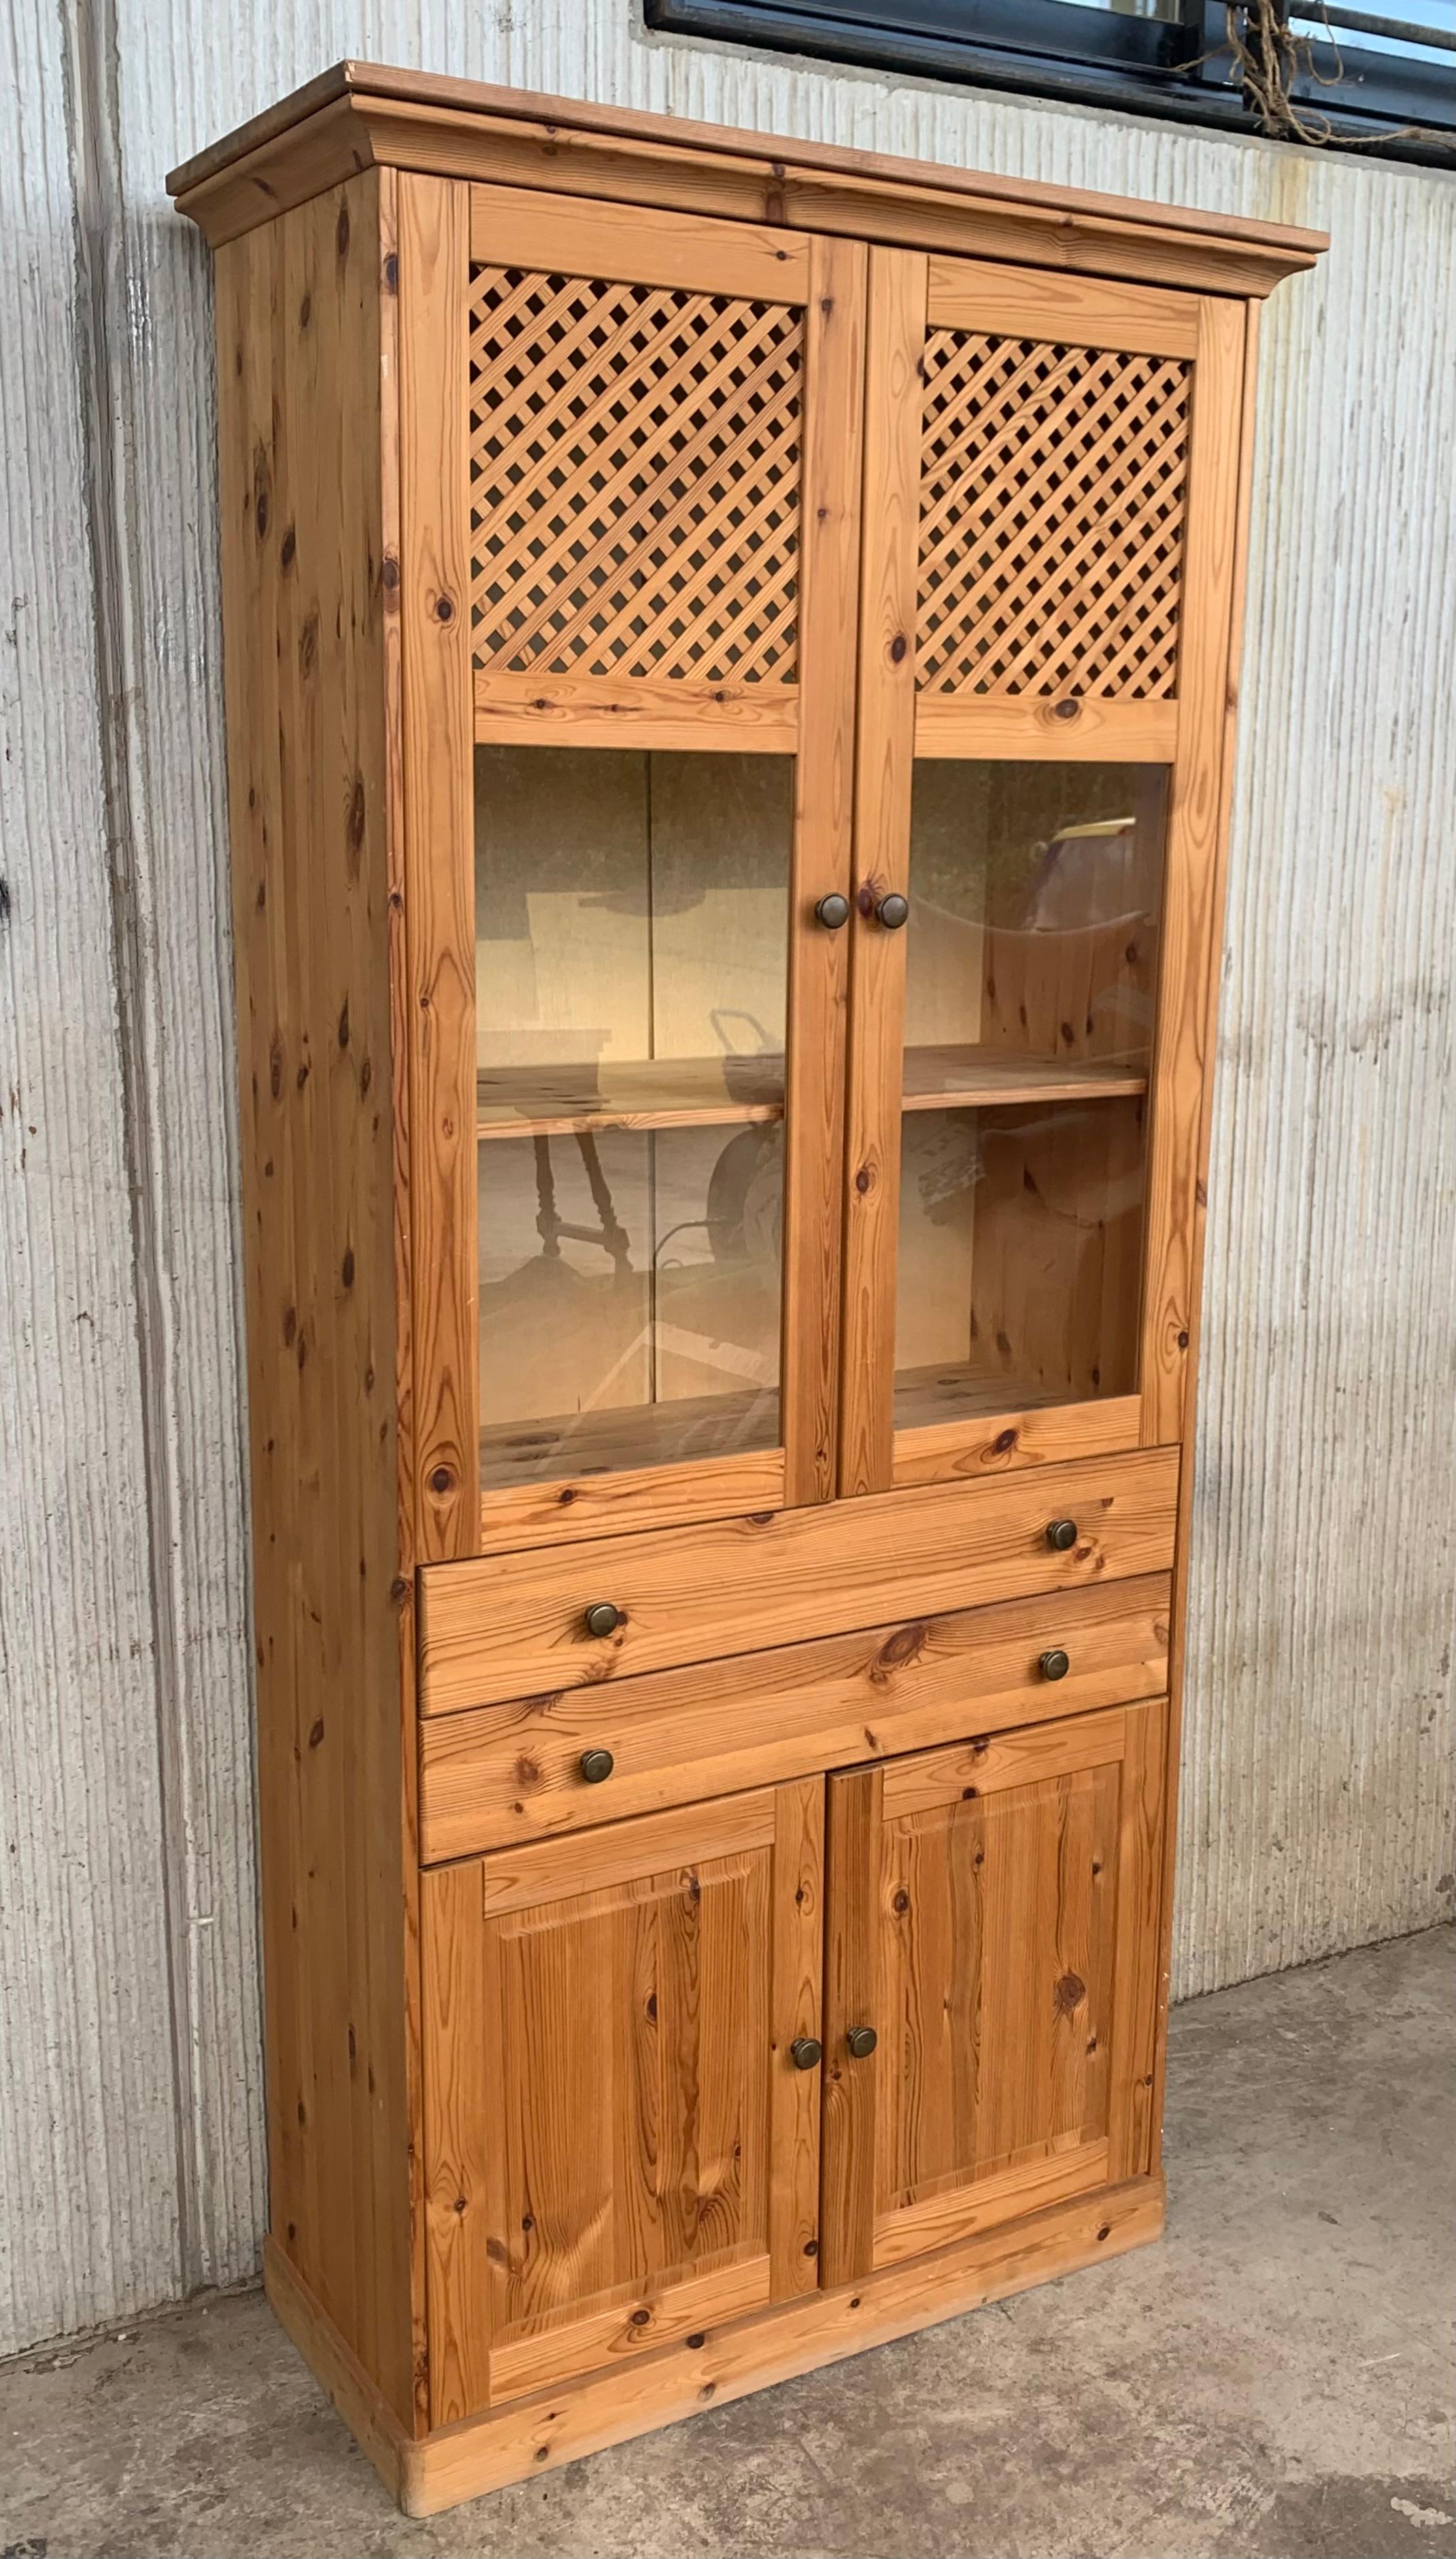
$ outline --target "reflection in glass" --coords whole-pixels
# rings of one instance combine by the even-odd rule
[[[707,1456],[778,1444],[784,1063],[792,761],[778,757],[497,748],[476,752],[481,1411],[483,1482],[486,1487]]]
[[[1155,1013],[1167,780],[1161,767],[945,761],[916,765],[910,875],[896,1365],[897,1428],[1135,1391],[1143,1233],[1146,1101]]]

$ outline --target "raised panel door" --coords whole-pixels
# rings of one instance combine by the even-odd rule
[[[825,2020],[822,2258],[826,2283],[843,2283],[1076,2193],[1145,2171],[1154,2028],[1163,1702],[1021,1730],[831,1776],[828,1782],[828,1950]]]
[[[803,2040],[819,2033],[822,1783],[814,1778],[608,1826],[566,1842],[529,1846],[432,1872],[423,1879],[426,2185],[432,2422],[438,2424],[578,2373],[625,2361],[698,2328],[815,2287],[818,2074]]]

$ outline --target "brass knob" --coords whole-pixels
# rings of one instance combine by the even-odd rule
[[[588,1604],[584,1613],[584,1622],[587,1632],[594,1637],[606,1637],[615,1632],[622,1622],[622,1613],[615,1604],[606,1600]]]
[[[906,924],[910,911],[908,899],[902,893],[890,892],[878,901],[875,911],[878,922],[887,930],[898,930]]]
[[[812,2069],[820,2063],[822,2056],[822,2046],[817,2038],[810,2036],[800,2036],[794,2040],[791,2046],[791,2056],[796,2067],[801,2070]]]
[[[860,2026],[847,2029],[845,2039],[849,2053],[856,2059],[868,2057],[875,2050],[877,2043],[877,2032],[872,2027]]]
[[[1076,1546],[1078,1535],[1077,1523],[1069,1519],[1057,1519],[1048,1523],[1046,1531],[1047,1544],[1056,1552],[1067,1552]]]
[[[835,931],[843,927],[848,919],[850,911],[849,900],[838,892],[826,894],[818,900],[813,910],[816,919],[826,930]]]
[[[615,1763],[613,1753],[605,1747],[592,1747],[581,1754],[578,1764],[581,1777],[587,1784],[597,1784],[605,1781],[613,1772]]]
[[[1066,1676],[1070,1668],[1070,1657],[1063,1648],[1053,1648],[1041,1653],[1039,1666],[1043,1677],[1050,1681],[1058,1681]]]

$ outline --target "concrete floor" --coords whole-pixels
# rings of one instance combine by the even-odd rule
[[[421,2524],[400,2519],[255,2293],[213,2299],[85,2346],[39,2353],[0,2369],[0,2559],[453,2558],[748,2559],[1428,2559],[1454,2549],[1451,2473],[1451,1933],[1444,1929],[1212,1996],[1175,2013],[1169,2075],[1170,2229],[1163,2243]]]

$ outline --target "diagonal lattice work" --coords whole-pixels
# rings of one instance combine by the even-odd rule
[[[916,681],[923,690],[987,695],[1078,693],[1127,699],[1166,699],[1176,687],[1191,367],[1181,360],[1092,350],[940,329],[926,341]]]
[[[794,308],[697,293],[481,266],[472,269],[470,362],[473,649],[477,666],[503,671],[788,683],[796,679],[801,409],[801,314]]]

